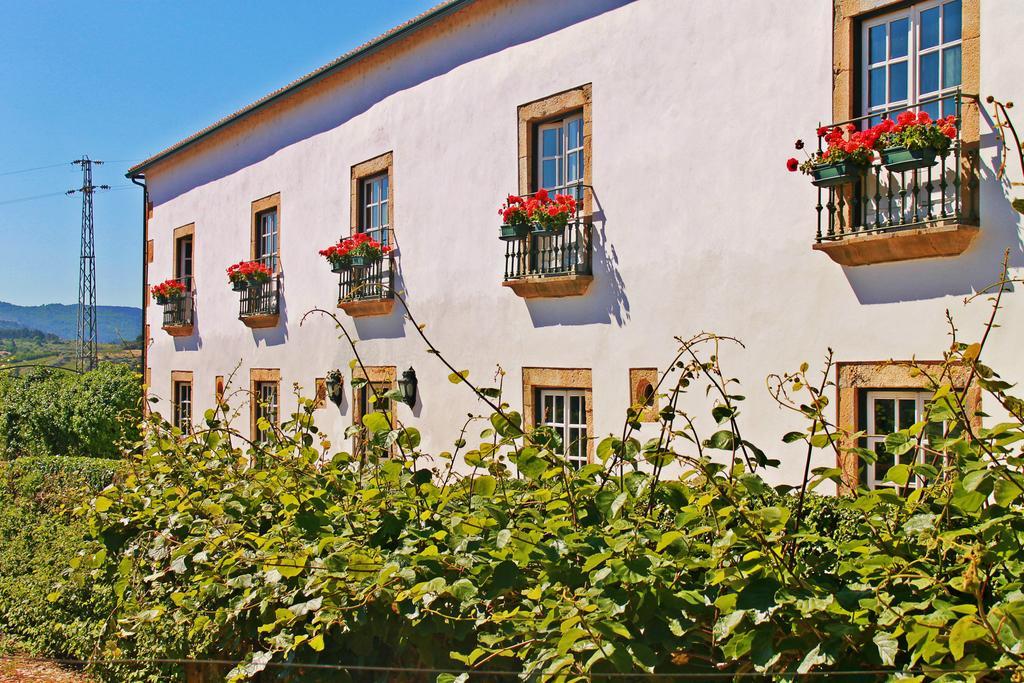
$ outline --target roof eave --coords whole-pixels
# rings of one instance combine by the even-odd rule
[[[310,73],[290,86],[259,100],[238,112],[223,119],[204,131],[180,142],[128,169],[125,175],[129,178],[142,178],[147,169],[168,158],[205,139],[249,115],[283,98],[291,95],[317,82],[328,75],[368,56],[412,33],[459,9],[474,0],[451,0],[450,2],[435,9],[399,28],[385,34],[380,38],[324,67]]]

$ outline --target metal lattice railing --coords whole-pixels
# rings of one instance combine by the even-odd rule
[[[560,193],[570,194],[577,199],[577,210],[562,230],[553,234],[533,232],[523,238],[506,242],[504,277],[505,281],[530,277],[570,275],[592,275],[591,240],[592,227],[589,218],[583,211],[585,186],[578,184],[549,190],[551,194]]]
[[[393,299],[394,279],[394,262],[390,255],[384,255],[382,259],[368,265],[357,267],[348,267],[339,273],[339,302]],[[383,246],[390,246],[390,235],[388,227],[377,230],[367,231],[370,236]]]
[[[834,241],[857,235],[885,232],[893,232],[920,227],[939,222],[974,223],[978,220],[974,199],[977,185],[977,155],[965,149],[961,138],[963,101],[974,97],[958,92],[920,102],[913,109],[935,102],[944,102],[954,108],[958,134],[948,149],[937,157],[937,163],[930,167],[897,172],[890,171],[876,160],[858,180],[848,184],[818,189],[816,242]],[[826,127],[844,126],[851,123],[861,128],[872,125],[883,117],[894,117],[908,107],[903,106],[832,124]],[[822,138],[818,138],[818,150],[822,150]]]
[[[194,293],[189,291],[185,293],[182,297],[176,300],[170,301],[163,306],[163,327],[182,327],[192,325],[193,319]]]
[[[250,283],[248,287],[240,293],[239,318],[276,315],[279,313],[279,275],[274,275],[268,281],[260,283]]]

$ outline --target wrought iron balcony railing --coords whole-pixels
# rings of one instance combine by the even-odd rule
[[[339,273],[339,302],[347,302],[392,299],[394,288],[394,264],[392,258],[385,254],[381,260],[365,266],[349,267]],[[383,246],[391,246],[389,228],[367,231],[371,237]]]
[[[239,319],[243,319],[256,317],[275,316],[279,314],[279,275],[275,274],[268,281],[260,283],[250,283],[248,287],[240,293]]]
[[[976,153],[964,149],[962,138],[962,114],[964,100],[974,97],[958,92],[918,103],[913,109],[946,107],[946,112],[956,116],[957,135],[947,151],[939,154],[934,165],[923,168],[893,172],[877,161],[853,183],[818,188],[816,243],[832,242],[859,235],[902,231],[942,223],[976,223],[977,217],[973,191],[977,184]],[[851,123],[863,129],[877,123],[884,117],[894,117],[908,108],[903,106],[832,124],[827,127],[844,126]],[[823,150],[823,140],[818,137],[818,150]]]
[[[176,300],[170,301],[163,306],[163,328],[174,328],[191,326],[193,322],[194,293],[188,290],[182,297]]]
[[[592,275],[591,241],[592,227],[589,217],[584,212],[584,185],[577,184],[550,190],[550,194],[560,193],[569,194],[577,198],[577,210],[563,229],[555,233],[533,232],[522,238],[506,242],[504,277],[505,281],[527,278],[573,275]]]

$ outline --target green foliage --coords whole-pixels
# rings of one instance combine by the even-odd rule
[[[620,436],[606,438],[595,448],[600,462],[571,470],[550,430],[527,431],[493,390],[473,389],[493,413],[469,419],[451,451],[434,458],[420,451],[416,429],[368,415],[361,430],[365,453],[335,452],[313,422],[314,403],[309,400],[263,444],[252,444],[231,428],[226,407],[205,414],[205,428],[186,435],[153,415],[123,481],[104,490],[81,509],[94,537],[78,560],[77,580],[113,580],[118,627],[105,635],[101,651],[114,657],[128,651],[242,659],[229,678],[246,680],[262,672],[293,681],[341,680],[339,672],[267,667],[268,663],[314,663],[520,672],[528,680],[585,680],[598,674],[757,673],[791,681],[797,672],[876,669],[893,672],[889,680],[992,680],[984,671],[1020,669],[1024,655],[1024,477],[1019,444],[1024,440],[1024,403],[1008,394],[1010,386],[979,361],[980,345],[954,344],[942,366],[920,369],[934,393],[926,420],[886,440],[894,452],[922,451],[919,463],[905,466],[894,488],[856,491],[842,498],[819,497],[813,490],[841,479],[838,468],[819,469],[796,487],[770,484],[777,461],[742,436],[737,381],[724,374],[718,358],[725,339],[705,334],[686,342],[658,387],[671,387],[659,437],[642,444],[634,435],[631,414]],[[798,451],[808,464],[818,450],[838,457],[841,442],[857,442],[829,421],[830,362],[816,384],[806,367],[768,382],[777,402],[807,419],[807,430],[785,434],[778,457]],[[966,367],[979,386],[1014,419],[976,432],[959,378]],[[704,417],[677,408],[686,391],[709,392],[715,398]],[[145,635],[156,623],[170,635],[162,642]],[[467,430],[478,420],[481,430],[474,446]],[[451,381],[469,386],[464,373],[454,372]]]
[[[36,654],[60,657],[88,658],[100,636],[106,617],[115,606],[111,586],[103,582],[84,582],[78,586],[67,586],[61,600],[51,603],[46,597],[61,581],[70,563],[85,542],[85,524],[71,514],[72,508],[110,484],[122,461],[90,458],[38,457],[0,463],[0,633]]]
[[[75,455],[97,457],[115,457],[120,453],[118,441],[137,439],[137,428],[131,412],[138,410],[141,393],[139,375],[125,365],[102,364],[95,370],[81,375],[59,371],[39,369],[20,377],[0,372],[0,458],[11,459],[24,456],[49,455]]]

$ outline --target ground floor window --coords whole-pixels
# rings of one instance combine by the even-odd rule
[[[262,417],[271,425],[277,425],[279,401],[278,390],[278,383],[271,381],[257,381],[255,389],[255,405],[256,441],[265,442],[269,435],[269,429],[261,429],[259,424]]]
[[[174,426],[179,428],[183,431],[190,431],[192,423],[192,381],[175,381],[173,389],[173,422]]]
[[[561,439],[563,452],[570,464],[576,469],[588,463],[588,444],[587,403],[584,391],[576,389],[539,389],[538,393],[537,404],[539,410],[538,425],[551,427],[558,433]]]

